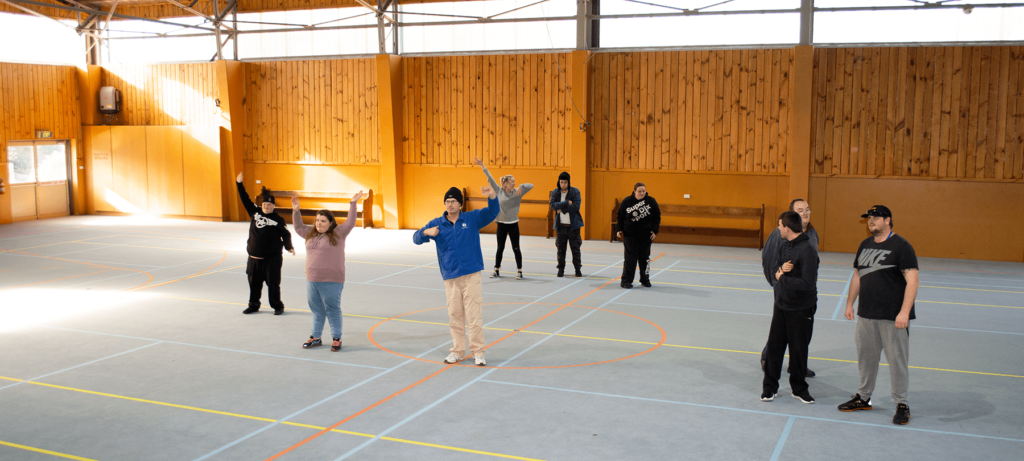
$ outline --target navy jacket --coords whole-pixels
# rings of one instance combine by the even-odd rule
[[[491,223],[497,216],[500,211],[500,207],[497,197],[488,199],[488,208],[460,213],[459,217],[454,224],[447,218],[447,211],[439,217],[432,220],[413,235],[413,242],[418,245],[434,239],[441,273],[444,280],[452,279],[480,271],[484,269],[479,233],[480,229]],[[437,236],[433,237],[426,236],[423,232],[427,229],[437,226],[439,231]]]
[[[553,228],[557,230],[559,226],[559,220],[558,213],[565,212],[570,215],[571,223],[571,229],[577,229],[583,227],[584,223],[580,211],[582,199],[579,189],[570,186],[567,193],[565,202],[561,198],[561,190],[557,187],[550,193],[549,200],[551,209],[556,211],[556,214]],[[569,201],[574,202],[570,206]]]
[[[816,286],[819,261],[817,250],[811,246],[809,237],[806,233],[802,233],[792,241],[786,241],[782,244],[781,255],[782,262],[791,261],[794,266],[792,270],[779,278],[775,287],[775,305],[784,310],[801,310],[815,307],[817,300],[817,290]]]

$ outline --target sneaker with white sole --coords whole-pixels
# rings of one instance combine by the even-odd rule
[[[763,391],[760,398],[761,401],[769,402],[774,400],[774,399],[777,394],[767,391]]]
[[[810,395],[808,391],[804,390],[804,391],[798,394],[793,392],[792,396],[797,399],[806,404],[811,404],[815,403],[814,398]]]
[[[450,364],[454,364],[462,360],[460,356],[455,354],[456,353],[451,353],[444,359],[444,363]]]
[[[475,365],[480,366],[484,366],[486,365],[486,361],[483,355],[479,355],[475,356]]]

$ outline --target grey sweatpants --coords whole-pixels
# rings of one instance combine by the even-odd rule
[[[909,404],[907,398],[909,379],[908,361],[909,355],[909,328],[901,329],[896,328],[893,320],[868,319],[859,317],[855,334],[858,357],[858,365],[860,377],[860,386],[858,392],[864,401],[870,401],[876,381],[881,353],[883,349],[889,364],[891,383],[891,393],[896,404]]]

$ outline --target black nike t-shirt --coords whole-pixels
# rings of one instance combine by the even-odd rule
[[[871,236],[862,242],[856,254],[853,266],[859,271],[860,287],[858,316],[869,319],[895,320],[902,307],[907,283],[902,271],[910,269],[918,269],[918,262],[913,247],[901,236],[894,234],[886,240],[877,244]],[[910,311],[910,319],[916,319],[914,305]]]

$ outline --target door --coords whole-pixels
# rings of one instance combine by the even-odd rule
[[[18,221],[65,216],[70,214],[69,192],[68,151],[66,141],[12,141],[7,144],[12,194],[12,216],[14,221]]]

